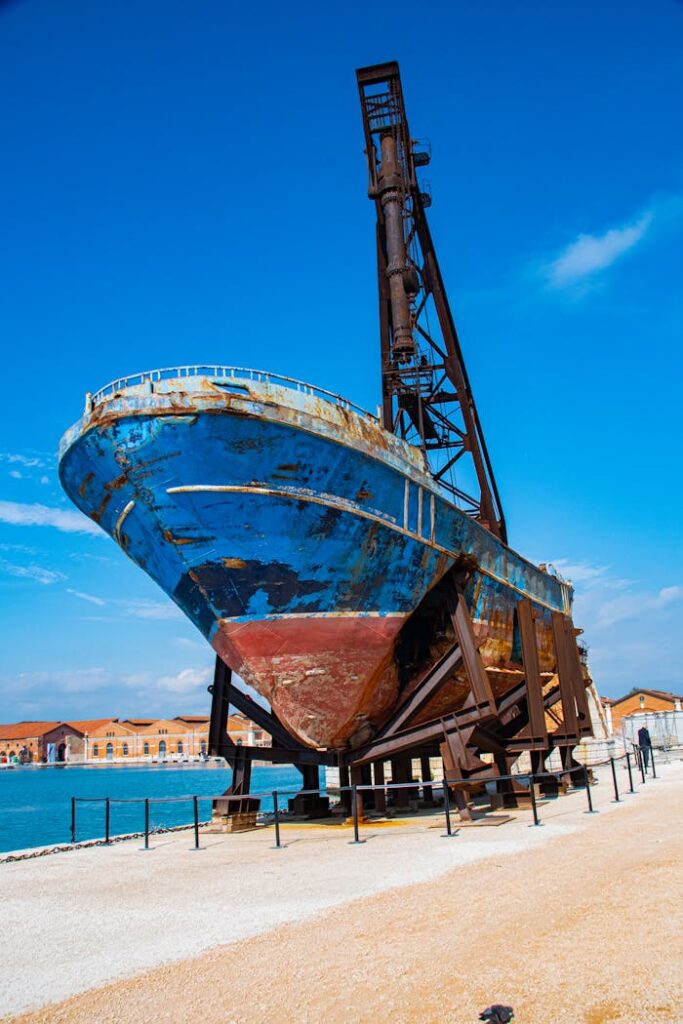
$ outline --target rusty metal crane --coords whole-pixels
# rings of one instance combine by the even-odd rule
[[[411,138],[404,104],[398,63],[392,62],[359,69],[357,75],[363,120],[369,176],[369,195],[376,207],[382,397],[382,417],[384,427],[422,448],[433,476],[462,509],[506,542],[507,537],[504,513],[424,209],[432,202],[418,181],[417,170],[430,162],[430,153]],[[465,479],[461,484],[457,472]]]

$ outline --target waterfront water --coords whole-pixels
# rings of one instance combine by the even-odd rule
[[[230,770],[221,763],[211,762],[205,765],[123,766],[78,766],[22,767],[0,771],[0,852],[70,841],[71,796],[115,798],[188,796],[200,795],[200,821],[210,817],[210,797],[223,793],[230,783]],[[254,767],[252,774],[252,792],[301,789],[301,775],[294,767]],[[104,803],[78,803],[77,808],[77,840],[84,840],[104,836]],[[150,804],[150,827],[161,827],[191,823],[193,814],[192,803]],[[144,804],[111,804],[111,835],[142,830],[144,823]],[[262,810],[272,810],[272,797],[262,799]]]

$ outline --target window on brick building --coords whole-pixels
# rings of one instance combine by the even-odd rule
[[[99,753],[99,748],[98,744],[94,744],[92,752],[94,757],[97,757]]]
[[[178,741],[177,746],[177,753],[182,755],[183,751],[183,745],[182,741]]]
[[[149,755],[150,750],[148,741],[147,743],[146,741],[143,746],[143,754],[145,755]]]
[[[129,750],[128,745],[127,743],[123,743],[122,748],[122,755],[124,756],[128,756]]]

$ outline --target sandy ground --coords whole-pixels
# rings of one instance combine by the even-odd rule
[[[583,792],[541,806],[543,828],[533,828],[525,812],[500,828],[469,828],[450,840],[424,822],[366,829],[364,846],[346,846],[350,834],[342,829],[284,829],[287,850],[272,851],[272,833],[206,837],[204,851],[190,852],[188,834],[165,836],[146,854],[135,841],[107,849],[89,849],[0,867],[3,931],[14,938],[3,945],[1,1004],[5,1013],[83,993],[12,1020],[27,1022],[183,1021],[200,1016],[202,1024],[402,1022],[471,1022],[491,1001],[513,1004],[518,1022],[579,1022],[583,1024],[643,1024],[683,1020],[683,999],[680,879],[683,808],[683,763],[660,766],[660,779],[614,805],[608,774],[592,791],[599,813],[589,817]]]

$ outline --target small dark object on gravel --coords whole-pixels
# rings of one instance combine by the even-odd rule
[[[514,1012],[512,1007],[499,1004],[494,1004],[482,1012],[479,1017],[479,1021],[487,1021],[493,1024],[507,1024],[514,1019]]]

